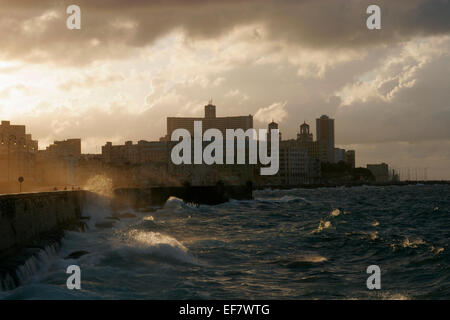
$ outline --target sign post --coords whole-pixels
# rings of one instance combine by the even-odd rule
[[[21,186],[24,181],[24,179],[21,175],[18,179],[18,181],[20,185],[20,191],[18,192],[21,192]]]

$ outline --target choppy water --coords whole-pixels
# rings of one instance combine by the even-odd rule
[[[257,191],[253,201],[235,201],[215,206],[189,206],[176,199],[170,199],[162,209],[151,213],[136,213],[137,218],[120,220],[113,229],[97,229],[92,225],[110,212],[100,205],[88,209],[86,213],[91,215],[91,230],[84,233],[68,232],[59,252],[46,255],[46,260],[24,285],[14,290],[0,293],[0,297],[12,299],[62,299],[66,298],[135,299],[386,299],[450,299],[450,186],[428,186],[331,188],[307,190]],[[81,291],[69,291],[66,286],[66,267],[71,264],[78,264],[82,269]],[[380,265],[382,290],[370,292],[366,287],[366,267],[373,264]],[[78,249],[91,252],[76,260],[63,260],[65,256]]]

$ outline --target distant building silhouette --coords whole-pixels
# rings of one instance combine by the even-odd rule
[[[271,130],[278,130],[279,128],[278,123],[275,123],[272,119],[272,122],[268,124],[267,139],[268,143],[271,139]],[[281,131],[279,134],[279,140],[281,140]],[[270,145],[271,144],[268,144],[268,148]]]
[[[75,139],[69,139],[61,141],[55,141],[44,150],[39,150],[37,156],[37,166],[40,172],[39,179],[39,183],[43,185],[72,185],[70,186],[78,185],[78,174],[79,162],[81,155],[81,139],[77,138]]]
[[[310,131],[310,126],[305,121],[300,127],[300,133],[297,134],[297,140],[301,146],[307,149],[308,155],[310,158],[320,160],[320,158],[319,145],[317,141],[313,141],[313,135]]]
[[[36,178],[36,170],[35,166],[36,160],[36,154],[38,150],[38,141],[32,139],[32,135],[26,133],[26,127],[23,125],[11,125],[10,121],[1,121],[0,128],[0,189],[9,190],[11,186],[17,184],[17,180],[19,176],[23,176],[27,185],[34,182]]]
[[[309,133],[309,126],[305,123],[300,126],[300,132],[297,136],[297,139],[281,140],[282,134],[279,135],[280,142],[279,147],[279,170],[277,174],[273,176],[263,178],[263,184],[280,185],[296,185],[317,182],[320,177],[320,170],[321,172],[320,161],[313,156],[315,155],[313,151],[317,143],[312,141],[312,134]],[[278,124],[272,121],[268,126],[268,130],[274,129],[278,129]]]
[[[297,134],[297,140],[301,142],[313,142],[313,135],[314,134],[310,133],[310,126],[305,122],[301,125],[300,126],[300,133]]]
[[[81,155],[81,139],[66,139],[68,140],[58,141],[54,141],[54,143],[53,144],[48,146],[45,151],[49,156],[56,157],[65,157],[69,156],[78,157]]]
[[[107,142],[102,148],[102,157],[104,162],[117,165],[120,164],[141,164],[151,162],[162,162],[166,163],[168,160],[168,154],[167,143],[163,141],[150,141],[141,140],[135,145],[132,141],[128,141],[123,145],[114,145],[110,142]]]
[[[224,138],[226,137],[226,129],[241,129],[245,131],[253,128],[253,115],[243,116],[216,117],[216,107],[211,101],[204,107],[205,115],[203,118],[199,117],[167,117],[167,134],[162,140],[167,141],[168,147],[168,169],[169,175],[183,183],[188,183],[192,185],[213,185],[219,181],[223,181],[229,184],[241,185],[254,180],[254,173],[257,166],[250,164],[246,161],[246,164],[215,164],[211,165],[201,164],[186,164],[174,165],[170,159],[170,153],[172,149],[178,142],[170,141],[172,132],[178,129],[187,129],[193,137],[194,135],[194,121],[202,121],[202,128],[203,132],[212,128],[220,130]],[[246,159],[248,158],[248,145],[246,145]],[[203,148],[209,143],[203,141]],[[224,158],[226,153],[224,142],[224,150],[223,152]],[[235,158],[237,153],[235,148]],[[192,149],[191,155],[194,154]]]
[[[353,169],[355,168],[355,150],[347,150],[345,153],[345,160],[348,165]]]
[[[216,118],[216,106],[212,105],[211,101],[209,104],[205,106],[205,118],[209,119],[213,119]]]
[[[316,119],[316,137],[319,144],[320,159],[322,162],[326,162],[335,163],[335,144],[334,123],[334,119],[330,119],[327,115],[322,115],[320,118]]]
[[[216,106],[210,103],[205,106],[205,118],[197,117],[167,117],[167,133],[165,139],[169,142],[173,131],[182,128],[188,130],[193,137],[194,133],[194,121],[202,121],[202,126],[203,132],[211,128],[219,129],[225,137],[225,129],[243,129],[244,131],[253,127],[253,115],[244,116],[222,117],[216,117]]]
[[[335,148],[334,151],[334,159],[335,163],[344,162],[346,161],[346,150],[344,149],[339,148]]]
[[[305,184],[317,182],[320,178],[321,172],[320,161],[309,156],[307,148],[298,140],[290,139],[292,140],[282,140],[280,143],[280,155],[279,157],[280,167],[278,175],[278,184],[283,185],[292,185]]]
[[[367,169],[370,170],[374,177],[376,182],[387,182],[389,179],[389,168],[387,164],[386,163],[382,163],[380,164],[367,164]]]

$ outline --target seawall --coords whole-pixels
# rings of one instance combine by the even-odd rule
[[[125,206],[135,207],[139,207],[151,205],[163,205],[169,197],[173,196],[182,199],[183,201],[192,203],[214,205],[229,201],[230,199],[243,200],[252,199],[252,184],[240,186],[218,184],[213,186],[191,186],[169,187],[132,188],[118,188],[114,190],[113,205],[117,208]]]
[[[27,269],[33,257],[55,251],[59,248],[60,242],[65,230],[79,230],[85,228],[82,215],[83,206],[90,195],[85,191],[78,190],[76,191],[67,191],[0,195],[0,291],[12,289],[18,286],[30,275]]]
[[[13,251],[33,244],[43,234],[54,231],[72,227],[78,225],[80,221],[83,203],[86,196],[85,191],[63,191],[59,192],[32,193],[0,195],[0,257]]]

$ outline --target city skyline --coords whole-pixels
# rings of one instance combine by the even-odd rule
[[[161,134],[159,138],[154,140],[141,138],[130,140],[123,138],[115,144],[110,141],[106,141],[101,145],[96,147],[101,152],[84,152],[82,146],[83,142],[81,138],[63,137],[61,141],[55,140],[45,145],[39,144],[38,137],[34,142],[36,146],[33,148],[37,151],[46,151],[51,150],[57,144],[77,140],[79,144],[78,148],[80,154],[104,156],[104,147],[111,146],[123,147],[128,145],[132,145],[135,140],[138,145],[144,143],[146,144],[159,143],[159,141],[168,141],[170,134],[174,127],[187,128],[182,126],[186,124],[184,118],[188,121],[200,120],[208,122],[211,118],[216,118],[216,106],[212,104],[212,98],[205,107],[204,116],[192,117],[167,117],[166,135]],[[307,143],[311,138],[311,142],[318,143],[319,131],[318,124],[324,121],[331,121],[331,132],[327,132],[332,134],[332,148],[324,154],[325,158],[329,157],[330,151],[336,158],[336,152],[343,151],[343,156],[341,160],[335,159],[327,159],[333,163],[341,161],[348,163],[345,149],[338,148],[343,144],[335,144],[334,137],[334,120],[325,115],[315,118],[316,129],[316,136],[308,131]],[[389,170],[394,170],[395,173],[400,175],[401,180],[433,180],[433,178],[429,178],[428,174],[429,168],[425,167],[399,167],[391,164]],[[247,123],[247,118],[251,119],[250,123],[253,124],[253,115],[243,116],[233,116],[227,117],[217,117],[223,122],[219,127],[223,126],[222,131],[226,127],[225,124],[229,122],[224,119],[236,119],[231,122],[244,124],[243,129],[250,128]],[[301,141],[305,138],[302,136],[302,127],[307,127],[310,131],[311,125],[303,119],[303,123],[299,123],[298,130],[295,137],[283,137],[285,142],[294,141]],[[366,163],[362,163],[357,156],[355,161],[355,150],[346,150],[353,153],[353,167],[364,167],[368,166],[372,163],[379,162],[384,166],[385,160],[370,160]],[[14,127],[26,127],[26,125],[20,124],[10,124],[10,120],[2,120],[2,124],[7,123]],[[306,151],[314,153],[306,142],[302,147]],[[272,121],[268,124],[269,128],[273,123],[278,128],[279,124]],[[208,114],[212,112],[207,107],[213,107],[213,115]],[[435,180],[447,180],[444,178],[438,178]],[[32,136],[28,129],[27,136]],[[206,127],[216,128],[210,124]],[[280,139],[283,132],[280,130]],[[318,146],[316,152],[320,152]]]
[[[357,165],[385,162],[397,167],[427,167],[429,179],[450,179],[450,118],[448,80],[450,39],[449,34],[448,3],[440,1],[377,1],[382,10],[382,30],[368,30],[365,25],[367,1],[353,1],[345,7],[341,1],[330,1],[324,6],[310,1],[276,2],[267,0],[256,3],[249,1],[226,1],[193,2],[188,5],[181,1],[170,1],[162,3],[136,2],[125,7],[119,1],[106,4],[78,1],[83,17],[82,30],[67,30],[65,23],[67,2],[41,1],[38,6],[34,1],[0,1],[2,24],[0,39],[4,44],[0,57],[0,118],[25,125],[44,148],[54,141],[73,137],[82,138],[82,153],[98,153],[107,140],[119,145],[129,140],[158,140],[165,130],[166,117],[186,116],[197,117],[202,114],[205,102],[212,97],[220,109],[218,116],[254,115],[254,128],[262,128],[273,119],[279,124],[284,138],[295,138],[300,124],[305,120],[311,125],[311,132],[315,132],[315,118],[325,113],[336,120],[336,147],[357,150]]]
[[[450,144],[450,0],[0,0],[0,271],[0,300],[139,300],[165,318],[195,317],[199,318],[254,317],[283,319],[282,313],[296,315],[304,303],[320,301],[450,300],[450,196]],[[326,308],[336,317],[336,307]]]

